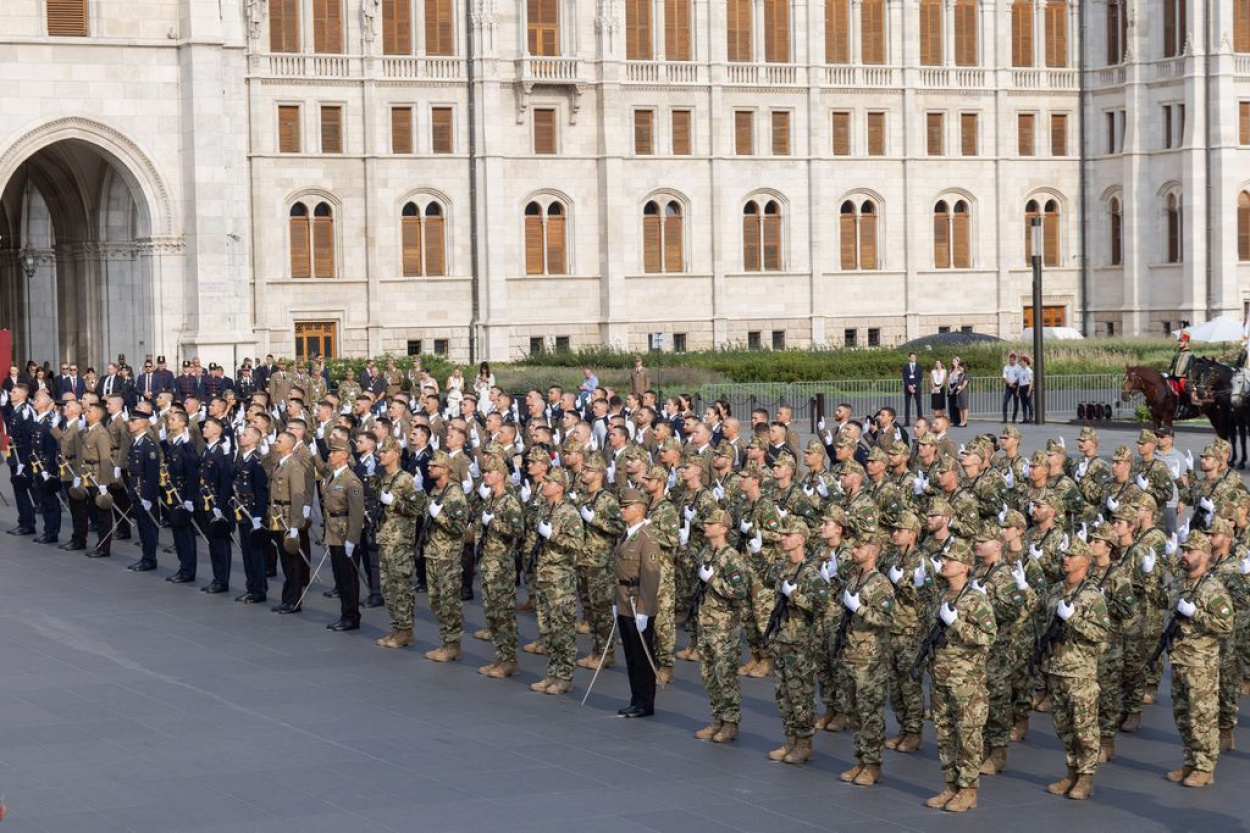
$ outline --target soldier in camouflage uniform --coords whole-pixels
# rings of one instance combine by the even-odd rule
[[[1154,527],[1140,525],[1139,518],[1145,513],[1125,505],[1118,508],[1112,517],[1112,526],[1118,537],[1123,561],[1131,583],[1138,614],[1124,629],[1123,694],[1122,702],[1124,711],[1121,730],[1131,734],[1139,730],[1148,681],[1147,660],[1160,630],[1152,608],[1162,609],[1167,604],[1163,589],[1162,552],[1152,543]],[[1138,492],[1138,500],[1150,507],[1146,522],[1152,525],[1155,505],[1148,492]]]
[[[427,514],[426,495],[417,489],[413,477],[400,467],[401,448],[393,438],[388,437],[378,446],[378,456],[384,470],[380,478],[378,497],[382,513],[378,520],[376,538],[380,552],[380,569],[381,589],[391,617],[391,632],[377,640],[378,645],[388,648],[401,648],[414,644],[413,632],[415,597],[415,548],[417,519]]]
[[[916,545],[921,525],[920,519],[912,512],[904,512],[891,524],[890,541],[878,560],[878,568],[887,578],[893,589],[894,611],[891,617],[887,677],[891,706],[899,726],[899,734],[885,742],[886,747],[906,754],[918,751],[922,743],[924,712],[923,688],[920,682],[912,677],[911,668],[925,634],[920,623],[928,614],[934,592],[933,576],[924,554]],[[943,499],[935,499],[930,509],[945,527],[949,507]]]
[[[1199,466],[1203,477],[1194,479],[1185,502],[1195,507],[1191,523],[1192,528],[1207,530],[1216,516],[1217,507],[1236,501],[1238,495],[1246,490],[1242,477],[1228,467],[1224,457],[1217,453],[1213,445],[1208,445],[1203,450],[1199,459]]]
[[[459,659],[463,624],[463,603],[460,597],[462,572],[461,559],[465,532],[470,522],[468,504],[461,484],[451,481],[451,459],[443,450],[437,450],[432,456],[428,465],[428,473],[433,482],[427,511],[430,530],[424,551],[431,608],[438,622],[442,646],[425,653],[426,658],[440,663]]]
[[[650,501],[647,512],[650,530],[661,550],[662,555],[658,601],[658,612],[653,625],[656,647],[655,659],[658,681],[662,686],[672,680],[676,634],[676,607],[675,562],[681,528],[678,511],[667,495],[668,474],[661,465],[651,465],[642,477],[643,490]]]
[[[741,715],[741,690],[736,671],[741,651],[740,642],[743,625],[750,622],[751,611],[749,595],[750,573],[744,556],[726,542],[733,518],[723,509],[715,508],[702,519],[707,542],[696,570],[697,579],[703,585],[702,598],[698,611],[698,652],[702,658],[701,675],[710,700],[712,723],[695,733],[696,738],[721,743],[731,742],[737,738]]]
[[[1085,514],[1086,504],[1076,483],[1067,473],[1068,453],[1063,443],[1052,439],[1047,442],[1048,476],[1047,487],[1053,493],[1059,496],[1060,501],[1058,507],[1059,513],[1056,521],[1067,530]]]
[[[766,582],[775,593],[775,605],[783,605],[787,615],[781,617],[770,642],[775,664],[775,694],[786,738],[786,744],[768,753],[770,760],[801,764],[811,760],[815,717],[814,713],[816,654],[820,647],[817,623],[828,602],[828,585],[820,575],[818,565],[806,556],[806,544],[809,532],[807,524],[798,517],[788,517],[779,530],[782,558],[772,565]]]
[[[851,460],[843,465],[840,480],[842,494],[840,502],[855,535],[876,531],[877,523],[877,508],[871,497],[864,491],[863,484],[866,474],[865,470],[857,461]]]
[[[772,465],[776,485],[773,499],[782,520],[793,515],[801,518],[808,526],[810,534],[815,534],[819,527],[819,503],[806,494],[803,488],[795,480],[797,463],[794,457],[788,454],[780,454]]]
[[[1008,498],[1013,509],[1022,509],[1021,497],[1028,482],[1028,478],[1026,474],[1027,460],[1020,452],[1021,434],[1014,425],[1004,425],[1000,433],[998,443],[1002,455],[993,457],[990,464],[1004,477],[1004,484],[1008,490]]]
[[[1108,485],[1112,479],[1111,467],[1106,460],[1098,456],[1099,437],[1096,430],[1087,426],[1081,429],[1077,443],[1081,457],[1074,467],[1073,476],[1079,490],[1087,505],[1082,520],[1088,523],[1093,521],[1102,506]]]
[[[1017,622],[1012,650],[1011,681],[1011,697],[1013,717],[1011,742],[1021,742],[1027,738],[1033,699],[1028,665],[1035,642],[1037,610],[1045,600],[1046,580],[1039,563],[1029,556],[1024,542],[1027,525],[1022,513],[1012,509],[999,523],[999,534],[1003,544],[1003,556],[1014,572],[1016,563],[1023,565],[1029,588],[1021,622]]]
[[[542,490],[542,484],[551,469],[552,459],[550,453],[543,448],[535,447],[529,450],[525,458],[527,478],[520,483],[518,495],[526,522],[526,537],[521,548],[523,573],[527,596],[527,602],[517,608],[521,611],[529,611],[534,609],[536,602],[536,581],[534,571],[536,561],[532,556],[538,544],[536,527],[545,505]],[[526,653],[546,654],[540,638],[525,645],[523,649]]]
[[[679,530],[679,547],[677,560],[675,610],[677,616],[684,622],[688,619],[690,601],[698,583],[697,570],[707,544],[703,529],[705,517],[719,506],[713,494],[706,486],[710,475],[709,459],[692,451],[687,453],[681,465],[680,474],[684,487],[680,518],[682,525]],[[698,661],[697,621],[690,621],[691,641],[688,647],[673,654],[676,658],[688,661]]]
[[[1131,565],[1124,560],[1120,552],[1121,535],[1112,524],[1102,523],[1095,526],[1088,534],[1092,560],[1089,577],[1104,598],[1109,613],[1107,640],[1097,662],[1097,677],[1099,689],[1098,718],[1100,740],[1099,763],[1110,761],[1115,756],[1115,739],[1123,714],[1124,635],[1138,627],[1139,611],[1131,580]],[[1122,507],[1115,513],[1122,516],[1133,514],[1133,509]]]
[[[606,466],[602,456],[593,453],[586,461],[583,468],[577,502],[585,533],[585,544],[576,557],[577,586],[592,642],[590,655],[577,661],[578,666],[587,668],[608,667],[613,666],[615,643],[611,636],[612,626],[611,604],[614,591],[615,566],[611,562],[612,549],[626,529],[616,496],[602,487]]]
[[[493,678],[507,678],[518,670],[517,654],[518,634],[516,612],[516,573],[515,556],[517,548],[522,545],[526,530],[524,511],[514,491],[510,489],[507,466],[502,457],[488,454],[481,464],[482,480],[488,490],[479,519],[480,572],[486,630],[494,646],[495,661],[478,669],[482,675]]]
[[[1174,718],[1184,746],[1183,766],[1166,774],[1170,781],[1183,783],[1186,787],[1202,787],[1213,783],[1213,774],[1219,755],[1218,729],[1220,641],[1233,633],[1235,618],[1232,602],[1220,580],[1209,572],[1210,541],[1204,532],[1194,531],[1182,545],[1181,565],[1185,576],[1178,584],[1175,611],[1180,626],[1169,652],[1172,669],[1171,683]]]
[[[910,449],[906,443],[898,440],[888,451],[889,464],[888,475],[893,488],[885,492],[885,504],[880,508],[886,516],[896,516],[905,510],[918,511],[918,505],[915,487],[916,475],[910,470]],[[892,511],[892,504],[895,500],[900,504],[900,510],[896,512]]]
[[[575,560],[584,543],[584,528],[578,511],[566,497],[569,486],[568,472],[558,467],[547,474],[542,489],[546,505],[535,530],[541,540],[535,570],[537,597],[536,606],[539,631],[548,656],[545,678],[531,685],[531,690],[552,695],[563,694],[570,690],[576,656],[575,620],[576,616],[576,583]]]
[[[965,476],[965,485],[957,492],[957,500],[951,505],[959,513],[958,495],[969,494],[975,506],[975,527],[986,526],[996,533],[996,519],[1009,509],[1006,484],[1001,474],[988,465],[992,454],[985,443],[975,442],[968,445],[960,460]],[[974,537],[977,530],[973,529],[967,537]]]
[[[879,532],[860,537],[852,549],[854,569],[840,597],[843,612],[839,622],[834,651],[845,661],[850,685],[851,723],[854,733],[855,766],[840,775],[842,781],[868,787],[880,781],[885,737],[885,694],[889,677],[889,646],[894,608],[894,591],[891,582],[878,570],[877,563],[885,536]]]
[[[750,594],[754,627],[747,627],[747,641],[751,651],[751,659],[739,669],[739,674],[755,677],[763,677],[772,673],[773,662],[764,639],[764,633],[773,607],[774,593],[764,580],[772,564],[779,560],[777,546],[780,541],[781,520],[773,501],[762,493],[765,471],[758,463],[748,463],[741,472],[741,485],[744,498],[738,530],[751,572],[752,582]]]
[[[1179,574],[1179,543],[1175,534],[1169,537],[1155,522],[1160,507],[1148,492],[1140,492],[1134,504],[1136,511],[1141,545],[1153,551],[1159,566],[1152,575],[1145,575],[1138,566],[1133,575],[1135,593],[1140,590],[1145,593],[1144,598],[1138,596],[1138,603],[1145,629],[1151,635],[1162,632],[1165,612],[1170,603],[1166,591],[1169,571],[1172,576]],[[1156,699],[1158,686],[1162,676],[1162,664],[1157,664],[1154,670],[1147,668],[1142,703],[1151,705]],[[1144,650],[1149,651],[1151,647],[1148,639]]]
[[[1120,445],[1114,450],[1109,468],[1112,476],[1104,486],[1101,498],[1098,503],[1098,509],[1107,519],[1121,506],[1133,506],[1142,492],[1134,481],[1132,473],[1132,452],[1126,445]]]
[[[988,710],[986,687],[986,655],[996,636],[996,625],[993,609],[984,595],[972,589],[970,578],[975,558],[967,542],[957,540],[946,548],[940,571],[947,585],[934,611],[922,624],[927,628],[939,622],[946,639],[934,648],[931,670],[933,683],[932,706],[939,756],[945,784],[943,791],[927,800],[926,807],[961,813],[976,808],[980,769],[983,756],[983,732]]]
[[[1234,627],[1232,632],[1219,640],[1219,741],[1221,754],[1235,749],[1234,733],[1238,720],[1238,704],[1242,675],[1237,639],[1245,618],[1250,610],[1250,588],[1245,577],[1250,573],[1250,554],[1235,555],[1232,547],[1234,530],[1232,524],[1226,518],[1216,517],[1210,524],[1207,532],[1211,546],[1210,571],[1222,584],[1232,604],[1234,613]]]
[[[850,543],[845,537],[849,522],[843,509],[835,505],[829,505],[822,516],[820,537],[814,548],[813,556],[819,564],[821,574],[830,584],[830,597],[821,623],[823,649],[819,652],[817,674],[821,698],[826,706],[825,712],[815,721],[815,728],[835,732],[841,731],[849,725],[850,708],[848,671],[844,658],[830,656],[838,624],[843,616],[840,598],[853,566]]]
[[[1166,507],[1174,492],[1174,482],[1167,464],[1154,456],[1159,441],[1152,431],[1143,430],[1138,438],[1137,449],[1141,459],[1134,468],[1134,481],[1139,488],[1150,493],[1158,506],[1153,524],[1160,527],[1163,523],[1163,514],[1162,507]]]
[[[1067,768],[1067,777],[1047,786],[1048,792],[1078,800],[1090,798],[1100,750],[1098,718],[1098,658],[1105,644],[1111,624],[1106,602],[1089,576],[1091,557],[1090,547],[1081,538],[1073,538],[1062,559],[1063,580],[1050,588],[1045,607],[1046,633],[1054,622],[1060,630],[1041,659],[1053,712],[1056,734],[1064,745]]]
[[[824,448],[818,440],[810,440],[804,452],[804,463],[807,468],[807,473],[802,480],[801,486],[805,495],[817,505],[817,517],[821,516],[838,489],[836,477],[825,468],[826,453]]]

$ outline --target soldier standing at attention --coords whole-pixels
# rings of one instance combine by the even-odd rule
[[[1091,577],[1106,601],[1109,617],[1107,640],[1098,659],[1099,713],[1100,748],[1099,763],[1110,761],[1115,756],[1115,739],[1123,714],[1124,634],[1136,627],[1139,611],[1131,580],[1131,566],[1116,549],[1121,536],[1111,524],[1100,523],[1089,534],[1089,544],[1092,556]],[[1117,510],[1117,515],[1134,515],[1134,510],[1126,505]]]
[[[325,542],[329,549],[335,581],[339,589],[340,618],[326,627],[335,632],[358,630],[360,625],[359,588],[358,569],[352,560],[352,554],[359,544],[364,525],[364,503],[363,486],[349,465],[350,453],[347,441],[334,436],[329,443],[328,470],[321,485],[325,532]]]
[[[614,549],[612,557],[616,571],[616,586],[613,609],[621,636],[627,666],[631,695],[630,704],[617,713],[629,719],[653,716],[656,685],[654,622],[657,613],[662,553],[651,527],[646,521],[647,499],[643,492],[630,488],[622,488],[619,493],[622,517],[626,527],[624,538]]]
[[[311,513],[311,496],[307,493],[305,473],[299,461],[294,455],[295,437],[285,430],[274,439],[272,449],[276,462],[270,480],[270,527],[273,548],[280,554],[284,578],[280,604],[272,609],[281,615],[299,613],[303,605],[297,605],[309,580],[309,566],[300,548],[300,531],[306,519],[305,512]]]
[[[899,734],[885,742],[886,748],[904,753],[918,752],[921,746],[924,718],[924,696],[921,682],[912,676],[911,667],[925,634],[921,621],[927,617],[934,591],[933,577],[927,567],[926,555],[916,545],[921,521],[913,512],[903,512],[895,519],[890,532],[890,544],[879,557],[879,567],[894,588],[889,640],[886,644],[888,692],[895,717],[899,724]],[[943,497],[932,501],[929,523],[940,523],[944,530],[950,508]]]
[[[741,692],[737,672],[743,623],[749,620],[749,572],[743,556],[727,544],[727,534],[733,523],[731,514],[717,507],[706,514],[703,524],[707,544],[696,567],[697,580],[704,586],[698,612],[698,652],[702,658],[701,675],[710,700],[712,723],[695,733],[696,738],[721,743],[732,742],[737,738],[741,715]]]
[[[266,570],[268,555],[273,546],[265,526],[265,514],[269,506],[269,478],[257,449],[260,437],[259,432],[252,425],[241,429],[237,435],[239,447],[233,468],[234,474],[232,493],[238,515],[237,529],[245,578],[245,593],[235,599],[238,603],[251,604],[266,602],[268,585]]]
[[[598,667],[601,659],[605,668],[614,664],[614,641],[611,636],[612,626],[611,611],[614,573],[610,559],[613,546],[625,528],[616,496],[602,487],[606,465],[601,454],[592,454],[586,460],[580,478],[582,487],[579,510],[584,526],[585,544],[577,554],[577,582],[584,612],[592,639],[591,654],[577,662],[577,666],[594,669]]]
[[[1232,751],[1235,746],[1234,735],[1239,713],[1238,703],[1242,677],[1242,670],[1238,649],[1237,638],[1250,605],[1250,589],[1245,580],[1250,571],[1250,554],[1235,555],[1233,549],[1234,531],[1233,524],[1225,517],[1216,517],[1209,525],[1207,533],[1211,546],[1210,571],[1223,585],[1233,606],[1235,627],[1233,633],[1220,638],[1219,685],[1220,753]]]
[[[676,631],[675,614],[675,561],[679,540],[680,524],[677,510],[669,498],[667,489],[668,475],[663,466],[656,464],[647,468],[642,478],[642,485],[650,502],[647,514],[651,532],[660,546],[663,555],[657,617],[653,627],[655,632],[656,652],[653,658],[656,663],[659,682],[665,684],[672,679]]]
[[[112,528],[113,524],[112,498],[108,493],[108,488],[114,481],[114,468],[111,445],[107,429],[103,424],[106,413],[104,407],[97,402],[86,406],[86,429],[81,434],[82,475],[84,482],[95,488],[99,494],[89,494],[91,515],[94,520],[97,533],[97,546],[86,553],[87,557],[107,557],[111,555]]]
[[[980,769],[983,756],[983,730],[988,711],[986,688],[986,655],[997,634],[993,610],[985,596],[973,589],[969,579],[974,563],[973,552],[966,542],[957,539],[947,547],[941,565],[941,576],[948,584],[934,618],[940,620],[945,638],[935,646],[932,664],[932,708],[940,761],[945,782],[945,789],[925,802],[927,807],[961,813],[976,808]]]
[[[427,511],[431,527],[425,549],[430,606],[439,624],[441,647],[426,652],[425,657],[440,663],[459,659],[463,624],[463,603],[460,596],[461,574],[461,558],[465,531],[468,525],[468,504],[461,484],[450,482],[451,459],[445,451],[439,450],[431,456],[428,472],[434,483]]]
[[[517,656],[516,571],[514,554],[525,537],[524,512],[515,493],[509,489],[507,464],[499,456],[487,455],[481,465],[482,479],[489,492],[483,503],[480,519],[481,581],[486,629],[494,647],[495,661],[478,669],[481,674],[493,678],[507,678],[518,670]]]
[[[413,477],[400,467],[401,449],[393,437],[386,437],[379,446],[377,453],[384,470],[379,480],[380,515],[376,520],[376,536],[380,554],[380,584],[391,618],[391,630],[377,641],[378,645],[388,648],[401,648],[414,644],[415,568],[416,521],[426,513],[426,495],[416,487]]]
[[[1017,628],[1024,620],[1030,592],[1024,563],[1006,564],[1003,558],[1003,544],[999,537],[999,528],[996,522],[986,522],[977,538],[975,551],[979,564],[972,580],[973,589],[983,594],[990,604],[995,616],[996,635],[987,657],[988,712],[984,735],[985,756],[979,772],[983,775],[995,775],[1007,769],[1007,751],[1013,720],[1012,695],[1012,674],[1016,658]]]
[[[546,505],[536,529],[541,541],[535,570],[536,584],[539,591],[537,610],[538,627],[547,653],[547,668],[545,678],[531,685],[531,690],[552,695],[564,694],[570,690],[576,656],[575,620],[576,616],[576,585],[575,558],[585,542],[582,520],[572,502],[566,499],[569,482],[568,471],[557,467],[549,473],[543,484],[543,495]]]
[[[156,569],[157,559],[158,528],[152,514],[158,493],[160,462],[160,449],[148,434],[149,424],[148,415],[139,411],[132,411],[127,421],[131,440],[127,446],[126,461],[128,496],[132,506],[137,505],[136,520],[140,538],[142,554],[140,560],[128,566],[128,570],[135,572],[144,572]]]

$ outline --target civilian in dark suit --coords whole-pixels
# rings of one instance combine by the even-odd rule
[[[923,417],[923,408],[921,396],[921,388],[924,375],[924,368],[919,364],[915,353],[909,353],[907,362],[902,369],[902,378],[904,401],[904,426],[911,425],[911,408],[914,400],[917,418]]]
[[[81,400],[86,390],[86,386],[82,377],[78,375],[78,368],[76,364],[70,366],[68,374],[61,377],[59,389],[60,398],[63,398],[70,393],[74,394],[75,398]]]
[[[254,385],[254,390],[267,390],[269,378],[277,369],[274,362],[274,358],[271,354],[266,356],[263,363],[258,363],[252,373],[252,377]]]

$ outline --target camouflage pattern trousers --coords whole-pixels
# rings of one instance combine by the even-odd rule
[[[568,681],[573,679],[574,663],[576,659],[576,586],[574,574],[570,569],[565,577],[552,582],[542,581],[535,586],[536,598],[535,603],[539,633],[547,652],[547,664],[546,677],[552,680]]]
[[[921,681],[912,677],[911,668],[925,635],[919,629],[892,635],[889,658],[889,690],[891,707],[900,726],[900,733],[921,735],[923,729],[924,711],[923,687]]]
[[[984,734],[984,744],[990,748],[1006,747],[1009,743],[1011,730],[1015,717],[1013,699],[1013,676],[1016,666],[1020,665],[1013,631],[1006,627],[999,633],[1000,637],[991,647],[986,660],[988,695],[988,711]]]
[[[952,673],[952,669],[938,669],[935,664],[931,696],[939,759],[945,782],[961,788],[978,788],[979,773],[983,760],[983,731],[988,712],[984,666]]]
[[[736,614],[704,609],[699,610],[698,647],[703,660],[700,668],[703,683],[708,695],[713,720],[738,724],[741,719],[741,689],[737,670],[741,656],[741,622]]]
[[[849,714],[851,708],[849,695],[850,685],[849,673],[845,661],[840,657],[831,657],[831,651],[841,617],[835,613],[824,617],[820,624],[821,635],[819,641],[822,648],[817,659],[817,679],[821,698],[827,709],[836,714]]]
[[[1035,644],[1035,635],[1031,619],[1017,624],[1013,646],[1015,661],[1010,674],[1011,703],[1014,719],[1018,721],[1028,721],[1033,709],[1033,680],[1028,668]]]
[[[1122,674],[1123,710],[1125,714],[1141,714],[1144,694],[1148,679],[1147,662],[1162,628],[1155,628],[1148,610],[1146,615],[1139,616],[1135,626],[1125,630],[1123,652],[1124,657]],[[1156,667],[1161,675],[1161,662]]]
[[[676,637],[675,592],[675,569],[672,558],[666,554],[661,557],[659,589],[657,595],[658,612],[655,618],[654,631],[656,654],[654,658],[657,668],[673,666]]]
[[[764,636],[776,599],[776,591],[765,586],[760,576],[753,573],[750,579],[751,583],[750,606],[752,621],[744,624],[748,644],[753,651],[767,653],[769,647],[765,641]]]
[[[1097,679],[1092,677],[1071,677],[1047,674],[1047,690],[1051,703],[1053,721],[1057,735],[1064,747],[1067,767],[1081,775],[1093,775],[1097,769],[1100,750],[1099,717],[1099,688]]]
[[[1146,621],[1146,631],[1151,637],[1146,640],[1145,657],[1146,661],[1155,646],[1157,636],[1164,629],[1165,611],[1148,599],[1145,608],[1144,617]],[[1157,688],[1161,681],[1163,672],[1163,662],[1158,662],[1153,670],[1147,668],[1146,673],[1145,684]]]
[[[1219,755],[1218,736],[1219,693],[1218,668],[1210,666],[1179,666],[1172,664],[1171,690],[1174,717],[1184,748],[1184,764],[1198,770],[1209,772],[1214,770]]]
[[[380,576],[381,590],[391,617],[391,627],[395,630],[413,630],[414,623],[415,589],[414,585],[415,567],[415,550],[409,541],[405,544],[380,546]]]
[[[1220,641],[1219,692],[1219,729],[1234,729],[1238,724],[1238,701],[1240,697],[1242,673],[1235,633]]]
[[[609,658],[614,658],[614,642],[611,638],[613,623],[611,609],[614,590],[615,569],[606,563],[576,567],[578,597],[581,601],[584,618],[589,626],[592,640],[592,655],[599,656],[606,651]]]
[[[1250,681],[1250,616],[1245,616],[1238,626],[1235,632],[1243,681]]]
[[[1114,738],[1124,715],[1123,690],[1124,640],[1123,634],[1111,633],[1099,659],[1097,680],[1099,688],[1098,711],[1098,722],[1100,737],[1105,738]]]
[[[772,643],[775,680],[775,695],[786,737],[810,738],[814,734],[815,706],[816,642],[813,638],[803,642],[793,643],[775,641]]]
[[[444,644],[460,643],[462,637],[463,617],[463,603],[460,597],[462,574],[462,568],[459,550],[455,552],[454,557],[433,557],[427,548],[426,556],[428,593],[431,609],[438,622],[440,636]]]
[[[516,612],[516,564],[511,552],[499,556],[483,557],[480,566],[483,605],[486,625],[490,632],[497,662],[515,662],[517,658],[518,630]]]
[[[877,663],[844,663],[849,682],[850,720],[854,735],[854,753],[858,763],[866,765],[878,765],[882,763],[885,734],[885,700],[890,668],[887,655],[883,654]]]

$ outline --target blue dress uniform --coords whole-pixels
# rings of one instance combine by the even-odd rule
[[[205,592],[223,592],[228,588],[231,568],[231,541],[230,537],[218,538],[210,534],[210,522],[219,514],[228,520],[227,514],[231,511],[229,499],[232,493],[233,477],[233,460],[226,450],[220,437],[206,448],[199,466],[199,513],[200,527],[206,534],[212,571],[212,582],[204,588]],[[204,509],[205,505],[212,506],[208,511]],[[211,495],[211,503],[207,502]]]
[[[239,452],[233,466],[233,496],[243,508],[243,515],[237,522],[238,537],[245,575],[247,593],[235,600],[247,603],[264,602],[267,597],[267,563],[272,544],[268,535],[256,537],[258,541],[264,541],[258,546],[253,545],[253,530],[265,530],[265,514],[270,501],[268,476],[263,466],[259,452],[254,449],[249,452]]]
[[[358,568],[362,570],[366,579],[369,594],[363,606],[367,608],[382,607],[385,603],[381,595],[380,572],[380,555],[376,540],[376,532],[370,519],[378,517],[380,513],[380,505],[377,486],[383,469],[373,453],[360,458],[350,467],[362,484],[365,504],[365,524],[359,547],[353,554],[353,558]]]
[[[37,531],[34,505],[30,495],[31,479],[29,470],[30,444],[30,424],[34,418],[34,410],[27,401],[19,405],[13,405],[5,393],[4,400],[4,416],[12,447],[8,462],[10,470],[10,480],[14,493],[19,525],[8,532],[17,535],[32,535]]]
[[[195,580],[197,565],[195,519],[195,504],[199,483],[199,457],[188,432],[168,440],[167,467],[174,500],[182,502],[184,508],[191,502],[189,522],[182,526],[170,520],[175,549],[179,562],[179,570],[167,580],[176,583],[186,583]]]
[[[157,500],[160,474],[160,450],[155,441],[144,432],[139,435],[131,445],[126,461],[127,491],[134,511],[133,515],[139,531],[142,554],[141,559],[127,568],[133,571],[140,572],[156,569],[157,563],[158,530],[152,512]],[[146,415],[134,414],[131,419],[140,419],[147,423]]]
[[[58,460],[59,444],[52,432],[53,422],[57,417],[55,411],[50,410],[43,415],[36,414],[29,424],[30,457],[28,466],[32,476],[31,497],[38,501],[40,513],[43,519],[44,534],[34,541],[45,543],[54,543],[58,540],[61,521],[61,505],[59,499],[60,485]]]

